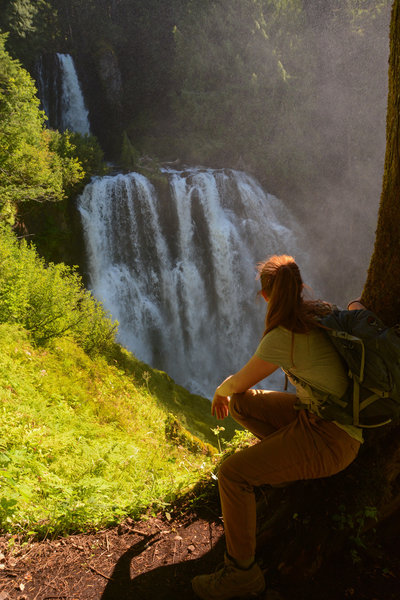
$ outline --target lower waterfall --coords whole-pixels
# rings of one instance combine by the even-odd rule
[[[160,194],[146,177],[137,173],[97,178],[87,185],[79,199],[79,208],[85,234],[91,291],[119,323],[119,342],[143,361],[166,372],[177,382],[193,392],[210,396],[222,379],[242,366],[252,355],[262,334],[266,305],[261,299],[257,299],[256,263],[271,254],[292,252],[295,245],[295,226],[283,204],[276,198],[265,193],[255,179],[240,171],[202,169],[198,168],[185,171],[164,170],[168,192]]]

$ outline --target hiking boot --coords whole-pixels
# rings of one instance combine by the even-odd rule
[[[256,562],[247,569],[240,569],[225,553],[225,558],[223,566],[211,574],[196,576],[192,581],[192,587],[194,592],[203,600],[227,600],[233,598],[254,598],[264,591],[265,587],[265,582],[263,574]]]

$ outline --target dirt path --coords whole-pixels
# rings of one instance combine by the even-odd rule
[[[191,578],[204,566],[204,570],[213,570],[216,557],[223,558],[223,549],[220,542],[223,531],[222,525],[201,519],[184,521],[180,523],[153,518],[139,523],[127,522],[122,526],[90,535],[78,535],[58,540],[35,543],[20,548],[13,554],[5,552],[9,541],[0,537],[0,550],[5,556],[0,558],[0,600],[120,600],[131,599],[149,600],[177,598],[184,600],[194,597],[190,585]]]
[[[182,520],[167,521],[158,517],[136,523],[129,520],[121,526],[92,534],[78,535],[56,540],[15,546],[10,551],[10,536],[0,538],[0,600],[194,600],[190,582],[195,574],[211,572],[223,558],[224,549],[223,528],[219,519],[208,520],[191,514]],[[396,545],[389,552],[390,563],[387,556],[369,558],[362,567],[342,562],[333,564],[315,580],[302,586],[280,580],[278,575],[267,571],[268,591],[262,596],[263,600],[400,600],[400,555]]]

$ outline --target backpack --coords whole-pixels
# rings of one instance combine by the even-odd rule
[[[340,423],[353,425],[364,428],[378,427],[400,420],[400,326],[388,327],[373,313],[367,309],[355,310],[346,310],[334,309],[330,314],[318,318],[319,325],[326,333],[347,366],[350,383],[344,396],[339,398],[316,389],[310,386],[314,396],[321,401],[320,412],[322,418]]]

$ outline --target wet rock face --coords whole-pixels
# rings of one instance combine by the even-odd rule
[[[122,79],[117,57],[111,48],[106,48],[101,50],[97,58],[97,69],[98,75],[104,90],[107,101],[116,108],[121,109],[122,105],[122,96],[123,92]]]
[[[52,53],[45,53],[39,57],[34,66],[32,74],[35,80],[38,91],[38,96],[41,103],[41,108],[45,111],[47,119],[48,126],[55,129],[61,129],[62,111],[61,99],[62,95],[62,86],[61,75],[59,65],[59,61],[56,54]]]

